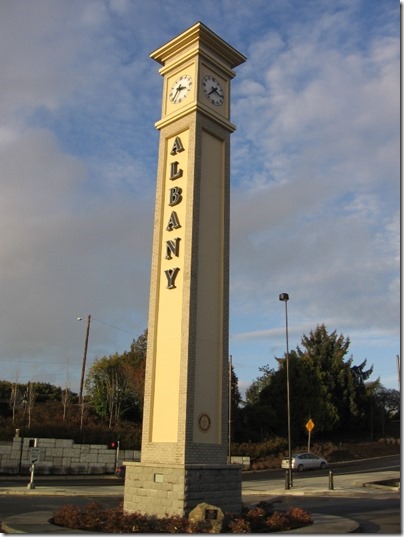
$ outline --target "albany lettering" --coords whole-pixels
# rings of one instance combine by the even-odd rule
[[[165,258],[168,262],[179,257],[181,237],[177,237],[165,241]],[[176,186],[169,189],[168,196],[168,205],[171,207],[175,206],[181,203],[183,199],[182,193],[182,189],[180,186]],[[166,289],[172,289],[176,288],[176,279],[180,270],[179,266],[165,270],[164,271],[167,281]],[[169,165],[169,175],[168,179],[172,181],[179,179],[183,177],[183,170],[180,166],[180,162],[174,159]],[[171,232],[175,229],[182,228],[176,211],[172,211],[169,218],[166,228],[166,232]],[[171,148],[170,154],[174,156],[184,151],[184,147],[179,136],[177,136]]]

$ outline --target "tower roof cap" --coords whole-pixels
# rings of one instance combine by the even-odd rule
[[[179,54],[194,50],[204,51],[208,55],[212,55],[219,58],[223,62],[231,69],[238,66],[246,61],[246,57],[217,35],[201,22],[197,23],[167,43],[150,54],[150,57],[162,65],[175,61]]]

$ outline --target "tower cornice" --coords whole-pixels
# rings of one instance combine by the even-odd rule
[[[151,53],[149,56],[164,67],[169,68],[176,64],[179,56],[182,62],[185,57],[190,57],[197,53],[209,58],[216,62],[220,62],[223,66],[231,70],[246,61],[246,57],[212,31],[202,23],[198,22],[187,30],[166,44]]]

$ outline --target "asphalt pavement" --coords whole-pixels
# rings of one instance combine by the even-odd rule
[[[342,474],[332,475],[331,481],[329,473],[316,476],[313,472],[309,472],[305,475],[299,474],[294,479],[292,488],[285,490],[285,483],[280,479],[244,480],[242,484],[242,491],[243,503],[249,505],[255,504],[260,501],[281,502],[282,498],[289,495],[358,497],[364,495],[396,491],[398,495],[400,488],[382,483],[391,480],[399,480],[399,471],[379,471],[360,474]],[[124,490],[123,484],[116,484],[116,477],[110,477],[115,480],[112,484],[92,486],[89,492],[89,484],[82,485],[83,476],[75,478],[78,483],[81,479],[81,484],[75,484],[75,479],[70,477],[61,484],[54,479],[41,476],[34,488],[30,488],[27,482],[27,478],[4,478],[0,477],[0,495],[23,495],[54,496],[58,495],[67,496],[123,496]],[[8,533],[82,533],[51,525],[48,521],[52,515],[52,511],[37,511],[8,517],[2,520],[2,528]],[[308,533],[337,534],[350,533],[358,530],[358,524],[352,519],[328,515],[311,513],[314,523],[310,526],[286,533]],[[87,476],[88,480],[99,480],[100,476]]]

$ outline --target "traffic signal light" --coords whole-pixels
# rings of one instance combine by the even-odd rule
[[[118,441],[113,441],[109,443],[108,448],[108,449],[112,449],[114,450],[118,449],[119,443]]]

